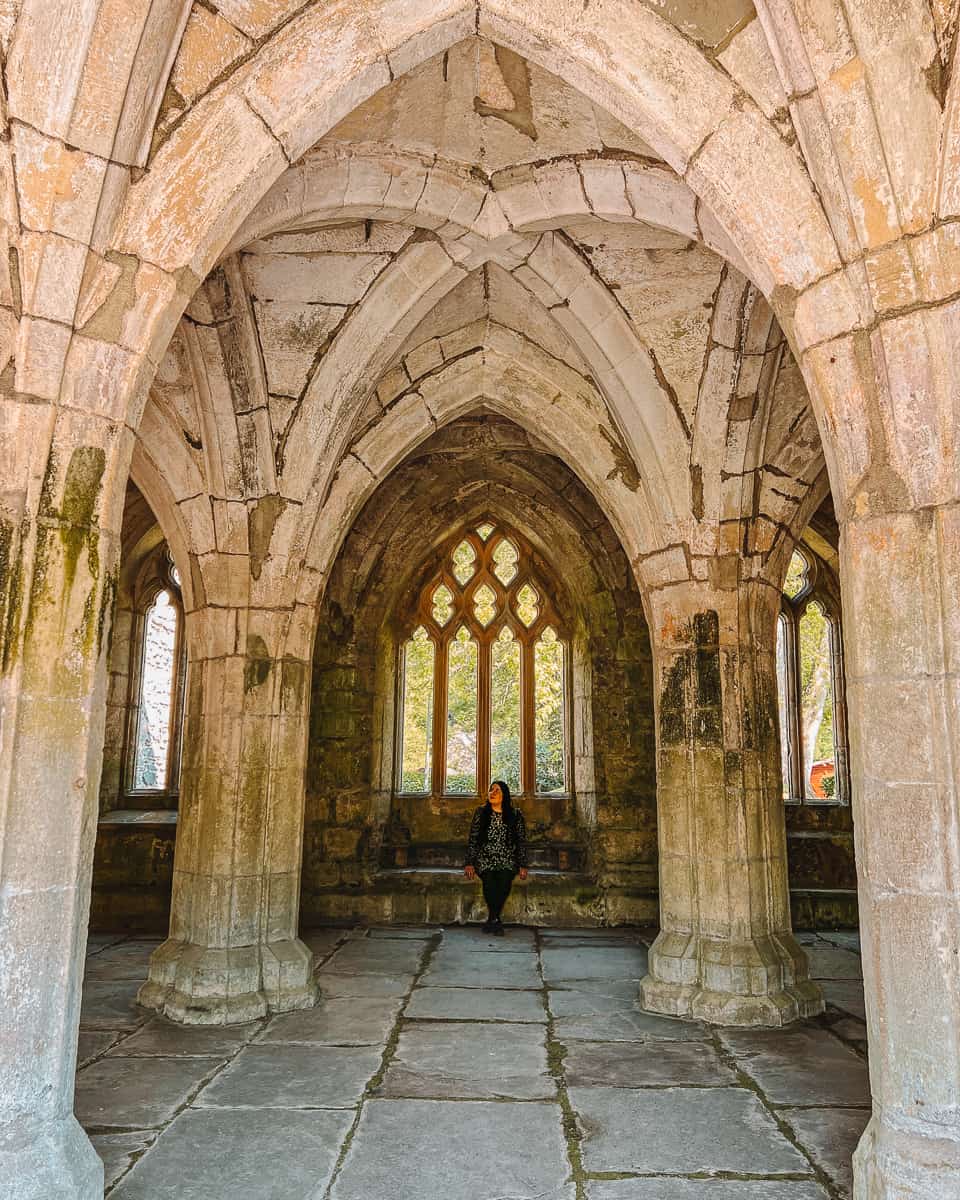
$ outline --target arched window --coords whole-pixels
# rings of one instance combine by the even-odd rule
[[[825,584],[826,569],[806,547],[794,551],[787,573],[777,631],[777,666],[783,787],[784,799],[795,802],[848,802],[849,795],[841,630],[836,605]]]
[[[520,536],[487,520],[468,529],[444,551],[440,567],[421,591],[400,653],[397,791],[404,793],[485,794],[492,779],[504,779],[515,793],[564,794],[568,789],[567,641],[547,585],[534,574],[530,549]]]
[[[137,622],[138,637],[135,641],[136,659],[131,679],[130,734],[128,745],[127,791],[131,793],[153,792],[169,794],[178,792],[183,675],[182,609],[177,585],[179,581],[173,566],[169,564],[159,587],[155,583],[148,591]]]

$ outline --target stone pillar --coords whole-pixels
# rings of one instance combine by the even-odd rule
[[[779,593],[766,582],[743,583],[729,591],[692,581],[655,592],[648,599],[657,693],[657,782],[661,931],[650,953],[649,975],[641,983],[641,1004],[646,1010],[736,1026],[777,1026],[823,1011],[821,990],[809,980],[806,959],[791,932],[778,735],[775,654]]]
[[[117,544],[103,511],[119,524],[119,502],[107,493],[107,479],[115,483],[102,442],[113,436],[106,423],[65,414],[57,423],[40,404],[23,404],[17,424],[17,400],[4,395],[1,433],[9,436],[0,465],[9,468],[15,451],[22,456],[24,491],[0,491],[0,1200],[93,1200],[103,1193],[103,1166],[72,1112],[81,987],[86,941],[105,705],[105,645],[108,640]],[[16,475],[12,469],[2,480],[7,487]]]
[[[855,1157],[855,1200],[947,1200],[960,1194],[960,695],[960,509],[950,506],[849,520],[843,528],[841,554],[852,777],[873,1114]]]
[[[187,615],[189,657],[180,806],[169,939],[152,954],[148,981],[140,991],[139,1002],[185,1024],[228,1024],[313,1005],[317,999],[311,952],[297,937],[303,828],[304,778],[311,663],[279,653],[287,615],[260,610],[205,608]]]

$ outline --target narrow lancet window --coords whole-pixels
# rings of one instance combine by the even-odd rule
[[[478,645],[471,638],[466,628],[461,626],[448,649],[447,725],[446,736],[446,791],[453,794],[474,793],[477,789],[478,707]]]
[[[174,719],[178,609],[167,590],[161,590],[145,613],[142,650],[139,703],[133,777],[133,790],[163,790],[168,787],[170,771],[171,733]]]
[[[847,801],[847,766],[841,635],[835,586],[831,589],[828,570],[818,557],[806,550],[794,552],[786,577],[777,632],[776,660],[783,787],[784,798],[796,802]]]
[[[836,757],[834,743],[833,702],[833,671],[831,647],[831,625],[819,604],[810,602],[799,621],[800,727],[800,745],[804,770],[804,795],[808,798],[826,798],[835,795]]]
[[[509,627],[505,625],[491,647],[491,745],[490,768],[491,779],[504,780],[513,792],[519,792],[521,785],[521,648]]]
[[[563,792],[566,788],[566,759],[564,741],[565,717],[564,688],[564,647],[553,628],[548,626],[536,643],[534,650],[536,790],[541,793]]]
[[[403,646],[402,754],[401,773],[401,791],[417,793],[430,791],[432,786],[435,647],[422,625]]]

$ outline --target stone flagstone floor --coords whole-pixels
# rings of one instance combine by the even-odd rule
[[[780,1032],[723,1031],[641,1013],[635,1003],[650,937],[639,931],[510,929],[504,939],[487,938],[474,928],[323,929],[305,937],[317,953],[324,1000],[319,1008],[239,1027],[183,1029],[136,1008],[135,996],[154,942],[92,936],[84,990],[76,1110],[106,1164],[107,1195],[117,1200],[687,1200],[844,1200],[851,1192],[850,1156],[870,1112],[857,936],[836,934],[802,936],[831,1005],[826,1016]]]

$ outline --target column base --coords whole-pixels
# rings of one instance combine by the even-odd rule
[[[640,984],[640,1006],[650,1012],[699,1020],[712,1024],[740,1027],[781,1027],[801,1018],[811,1017],[825,1011],[821,988],[809,979],[806,955],[790,933],[768,935],[749,942],[736,942],[662,931],[651,948],[648,974]]]
[[[42,1121],[35,1118],[18,1119],[0,1127],[0,1200],[102,1200],[104,1184],[103,1164],[76,1118],[72,1114],[59,1120]]]
[[[906,1133],[886,1128],[875,1113],[871,1119],[854,1154],[854,1200],[960,1200],[960,1131],[954,1130],[955,1137],[927,1137],[914,1133]]]
[[[316,1003],[319,991],[313,976],[313,954],[305,944],[297,939],[225,949],[211,948],[168,938],[151,956],[148,979],[138,992],[138,1003],[180,1023],[198,1025],[223,1025],[243,1023],[261,1018],[269,1013],[290,1011],[312,1007]]]

